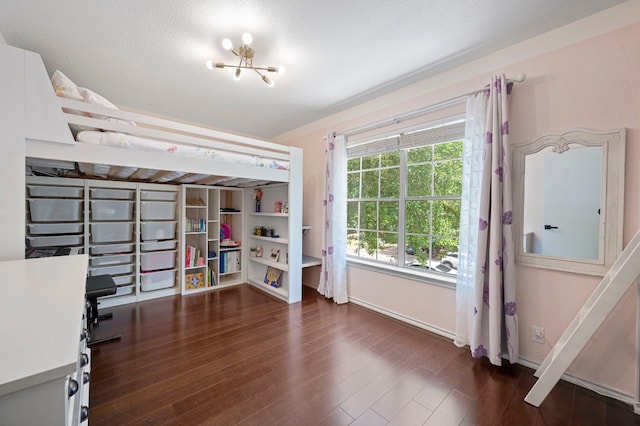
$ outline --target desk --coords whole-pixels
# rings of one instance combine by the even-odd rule
[[[68,416],[78,417],[70,408],[68,404],[80,406],[75,402],[70,403],[67,394],[67,384],[70,377],[77,377],[83,327],[84,300],[88,255],[79,255],[0,262],[0,340],[2,347],[0,351],[0,424],[65,424],[74,423]]]

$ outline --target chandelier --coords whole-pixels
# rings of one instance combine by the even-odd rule
[[[209,59],[206,63],[207,69],[222,68],[228,67],[231,68],[235,68],[234,79],[239,80],[241,76],[241,71],[244,69],[254,70],[269,87],[273,87],[275,83],[260,71],[272,72],[276,72],[283,75],[285,70],[282,66],[277,67],[273,66],[261,67],[253,67],[254,49],[249,46],[253,40],[251,34],[245,32],[242,36],[242,45],[236,49],[230,40],[225,38],[222,42],[222,47],[226,50],[231,51],[235,56],[239,58],[239,63],[236,65],[231,65],[219,62],[220,63],[215,63]]]

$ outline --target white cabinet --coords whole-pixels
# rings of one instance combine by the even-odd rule
[[[8,318],[20,320],[0,321],[0,333],[3,337],[3,361],[0,370],[0,425],[81,425],[88,415],[90,355],[83,329],[87,326],[83,323],[85,284],[88,260],[87,255],[76,255],[0,262],[0,274],[8,285],[0,285],[0,312]]]
[[[301,298],[301,238],[302,232],[301,215],[299,211],[292,212],[290,207],[289,184],[275,184],[245,190],[245,201],[253,210],[247,213],[247,233],[249,248],[249,257],[247,279],[249,283],[262,290],[270,293],[289,303],[298,302]],[[256,190],[262,193],[259,209],[256,204]]]

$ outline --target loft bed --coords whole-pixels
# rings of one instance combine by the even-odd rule
[[[0,210],[0,232],[4,236],[0,248],[0,261],[24,258],[26,204],[26,166],[27,171],[66,177],[171,184],[189,184],[243,188],[288,183],[289,215],[289,271],[293,280],[301,282],[302,242],[302,149],[164,119],[149,115],[118,110],[104,105],[56,96],[53,86],[40,55],[0,43],[0,67],[3,76],[0,80],[0,125],[3,150],[0,156],[0,178],[4,208]],[[71,127],[91,127],[90,131],[72,132]],[[161,149],[151,149],[149,139],[161,144]],[[115,141],[118,146],[103,144]],[[138,149],[124,149],[133,145]],[[183,152],[190,156],[178,155]]]
[[[181,184],[185,183],[223,186],[248,187],[263,185],[272,182],[288,182],[297,165],[291,166],[292,162],[297,162],[298,149],[265,141],[176,122],[147,115],[119,110],[105,99],[88,89],[78,88],[60,72],[55,71],[52,81],[58,95],[55,99],[62,114],[61,118],[70,126],[63,145],[44,140],[26,139],[26,165],[32,169],[41,169],[48,166],[53,169],[72,170],[81,177],[86,177]],[[74,92],[71,98],[59,96]],[[41,93],[38,95],[50,97],[51,93]]]

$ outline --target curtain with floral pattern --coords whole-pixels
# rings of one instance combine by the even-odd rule
[[[514,246],[512,230],[511,157],[509,142],[508,99],[513,85],[503,76],[493,76],[490,86],[467,103],[467,125],[463,171],[463,188],[462,211],[467,217],[461,216],[461,221],[469,226],[461,227],[460,244],[460,261],[457,288],[456,345],[462,346],[468,343],[473,357],[488,357],[492,364],[501,365],[504,354],[512,364],[518,359],[519,349],[518,326],[515,296],[514,261]]]
[[[322,208],[323,212],[322,247],[322,265],[318,288],[318,292],[328,298],[332,298],[337,303],[348,303],[347,286],[346,261],[347,233],[346,227],[347,221],[347,170],[346,139],[344,135],[335,136],[333,132],[329,132],[326,137],[325,162],[325,188]]]

